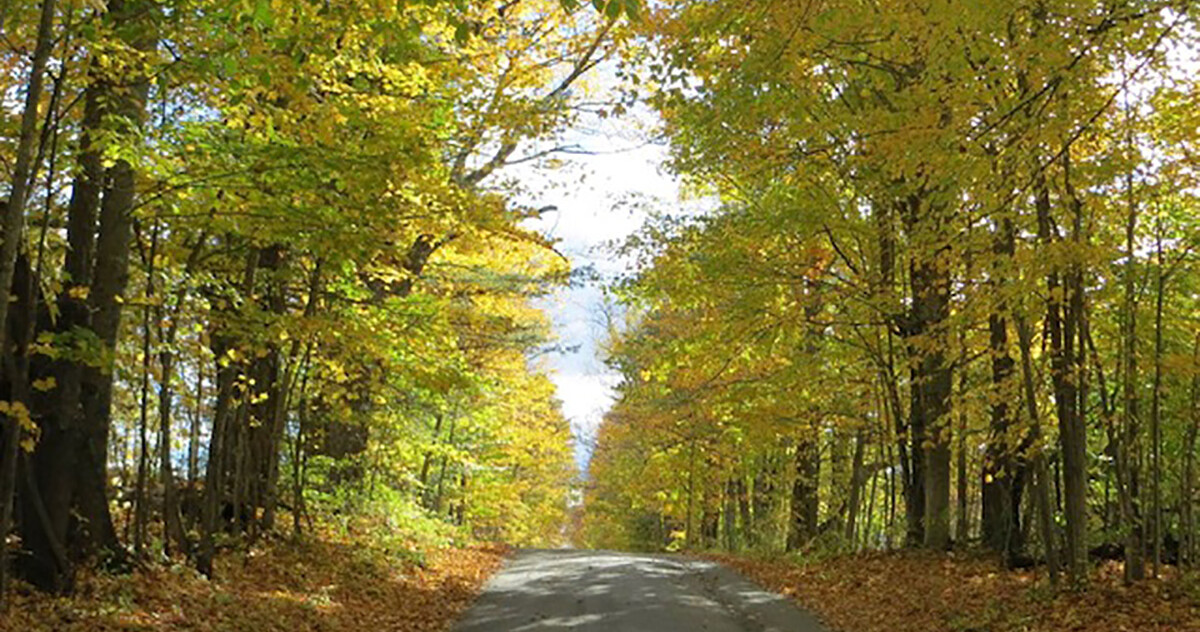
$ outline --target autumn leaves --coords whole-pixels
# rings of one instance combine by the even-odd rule
[[[619,402],[600,434],[589,513],[597,540],[656,547],[669,545],[798,548],[824,543],[852,549],[906,543],[938,550],[979,540],[1014,563],[1031,558],[1061,564],[1077,583],[1087,581],[1091,545],[1119,541],[1131,580],[1139,576],[1142,556],[1161,561],[1168,538],[1192,539],[1194,390],[1194,268],[1198,229],[1186,139],[1160,131],[1181,115],[1173,105],[1197,90],[1177,51],[1196,50],[1186,28],[1197,16],[1163,2],[1103,7],[1069,2],[969,6],[947,3],[774,3],[751,7],[721,3],[667,3],[648,20],[645,74],[652,78],[680,173],[721,197],[722,210],[697,222],[661,226],[646,247],[650,263],[618,288],[630,310],[629,329],[614,342],[614,364],[626,375]]]

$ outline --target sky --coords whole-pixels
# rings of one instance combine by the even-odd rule
[[[572,130],[563,141],[581,147],[590,154],[568,156],[564,167],[549,170],[547,161],[523,164],[507,175],[517,178],[527,192],[524,201],[539,208],[551,205],[557,208],[526,224],[557,240],[557,250],[570,259],[574,270],[589,268],[596,273],[592,281],[563,288],[540,302],[540,306],[551,318],[558,345],[565,350],[545,356],[565,415],[572,425],[576,462],[585,470],[596,430],[605,412],[611,407],[619,376],[605,365],[600,352],[606,336],[606,312],[603,285],[632,270],[630,261],[617,256],[613,248],[645,223],[652,212],[682,207],[679,180],[663,167],[669,153],[666,145],[649,142],[643,130],[653,128],[653,117],[645,111],[609,120],[600,128]]]

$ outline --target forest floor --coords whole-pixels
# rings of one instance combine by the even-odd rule
[[[507,551],[497,547],[451,548],[430,551],[422,555],[390,556],[352,539],[325,536],[297,542],[278,542],[243,553],[229,553],[219,558],[215,580],[211,582],[185,566],[153,567],[125,576],[90,576],[81,578],[77,592],[66,599],[49,597],[18,585],[10,593],[7,614],[0,614],[0,629],[27,632],[187,631],[204,632],[417,632],[445,630],[473,600],[488,577],[499,567]]]
[[[726,563],[763,586],[793,598],[837,632],[1200,632],[1200,582],[1193,578],[1150,580],[1128,587],[1122,585],[1119,565],[1099,566],[1088,591],[1078,592],[1051,589],[1043,576],[1031,571],[1008,571],[992,560],[969,555],[903,552],[850,555],[805,562],[714,555],[709,558]]]

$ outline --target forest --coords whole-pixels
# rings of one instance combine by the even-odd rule
[[[572,123],[587,92],[580,79],[615,51],[617,17],[556,2],[359,2],[92,0],[12,0],[0,5],[5,199],[0,265],[0,385],[4,430],[0,453],[0,596],[13,581],[58,595],[84,592],[94,575],[171,565],[217,579],[220,558],[283,539],[369,531],[396,555],[477,539],[525,545],[560,543],[574,471],[569,435],[547,371],[534,357],[553,346],[548,319],[533,303],[570,280],[570,265],[549,239],[523,225],[539,213],[502,174],[507,165],[535,159],[538,145]]]
[[[1197,196],[1197,15],[1193,4],[1176,2],[716,2],[665,2],[649,29],[642,65],[672,150],[672,164],[700,195],[720,199],[716,212],[692,219],[663,216],[623,245],[640,265],[611,289],[626,315],[609,338],[610,361],[622,374],[618,400],[602,427],[591,467],[584,538],[597,546],[784,551],[984,547],[1013,567],[1044,566],[1049,579],[1085,585],[1094,559],[1119,560],[1129,583],[1197,562],[1196,455],[1200,413],[1200,200]]]
[[[0,630],[359,630],[447,630],[484,589],[484,581],[527,549],[617,550],[649,560],[713,560],[815,612],[831,631],[1200,629],[1200,463],[1200,7],[1187,0],[768,0],[0,0],[0,198]],[[606,252],[627,271],[611,280],[579,266],[537,222],[560,209],[525,174],[553,174],[587,151],[574,138],[599,121],[615,121],[667,150],[664,170],[684,192]],[[574,353],[556,329],[551,300],[584,284],[604,293],[601,359],[617,385],[594,437],[571,427],[550,359]]]

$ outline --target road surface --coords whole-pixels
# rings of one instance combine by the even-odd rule
[[[453,632],[528,632],[552,630],[590,632],[827,632],[816,620],[779,595],[763,591],[719,564],[670,555],[645,555],[600,551],[556,550],[531,550],[518,553],[490,580],[476,604],[465,613]]]

